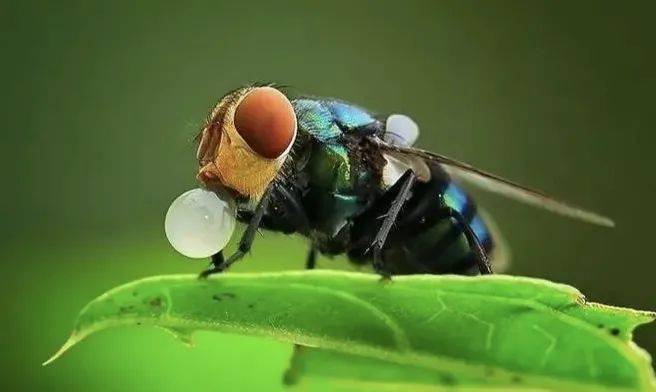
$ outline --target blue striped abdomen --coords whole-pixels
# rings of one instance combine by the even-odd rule
[[[474,202],[464,190],[460,186],[453,182],[450,182],[443,193],[444,203],[466,217],[471,216],[469,223],[470,226],[476,235],[482,245],[491,240],[491,234],[481,215],[477,212],[476,207]]]
[[[395,226],[389,236],[383,254],[384,262],[397,274],[427,273],[440,274],[448,273],[467,274],[478,274],[478,269],[475,257],[471,250],[461,227],[454,218],[445,218],[445,208],[451,208],[461,214],[472,229],[486,252],[490,254],[493,247],[493,239],[484,219],[479,213],[474,202],[463,189],[453,182],[439,166],[433,166],[431,170],[431,180],[426,183],[419,183],[414,184],[412,198],[407,201]]]

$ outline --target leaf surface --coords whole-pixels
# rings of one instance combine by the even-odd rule
[[[542,280],[498,275],[483,277],[439,276],[417,276],[395,277],[392,282],[381,282],[376,275],[331,271],[302,271],[278,273],[225,274],[202,281],[191,275],[162,276],[143,279],[113,289],[89,303],[80,314],[71,337],[49,363],[78,342],[96,331],[123,325],[153,325],[167,329],[188,343],[194,330],[208,330],[268,337],[322,350],[306,349],[295,355],[286,378],[290,382],[304,376],[325,377],[343,381],[355,389],[397,385],[412,389],[435,388],[456,385],[476,389],[509,387],[581,390],[656,390],[649,356],[631,342],[633,328],[654,320],[654,313],[619,308],[590,303],[574,288]]]

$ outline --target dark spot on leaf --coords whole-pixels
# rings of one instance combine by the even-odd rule
[[[236,295],[232,293],[225,292],[223,293],[214,294],[211,298],[217,301],[221,301],[228,298],[231,299],[236,297]]]
[[[138,295],[138,292],[137,291],[133,291],[132,295],[135,297],[139,296]]]
[[[611,334],[615,336],[618,336],[620,334],[620,330],[617,328],[612,328],[610,331]]]
[[[119,308],[119,312],[122,313],[128,313],[134,311],[135,307],[133,305],[129,305],[127,306],[122,306]]]
[[[450,374],[443,374],[441,378],[442,383],[446,385],[455,385],[457,382],[454,376]]]
[[[255,306],[255,304],[249,304],[248,307],[249,309],[253,309]]]
[[[137,327],[138,326],[142,325],[142,322],[136,322]]]
[[[604,324],[598,324],[597,327],[601,329],[603,329],[605,327]]]
[[[149,305],[152,307],[158,308],[162,306],[162,299],[159,297],[155,297],[157,298],[154,298],[149,301]]]
[[[495,373],[495,372],[494,368],[488,367],[486,367],[485,370],[485,375],[486,377],[490,377],[494,375]]]
[[[513,375],[511,379],[512,382],[515,383],[521,383],[523,381],[521,377],[518,375]]]

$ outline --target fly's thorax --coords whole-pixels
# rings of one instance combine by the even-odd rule
[[[210,120],[202,132],[198,153],[199,167],[198,179],[208,187],[221,186],[231,189],[240,195],[258,200],[279,172],[289,153],[296,135],[296,118],[290,103],[284,95],[271,87],[247,87],[229,94],[220,100],[212,112]]]

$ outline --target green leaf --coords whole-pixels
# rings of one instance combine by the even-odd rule
[[[484,277],[439,276],[413,276],[395,277],[392,282],[382,282],[376,275],[330,271],[306,271],[281,273],[225,274],[203,281],[189,275],[153,277],[130,283],[107,292],[91,302],[82,310],[70,339],[46,364],[92,333],[121,325],[152,325],[165,328],[187,343],[195,330],[209,330],[269,337],[323,350],[309,350],[295,357],[286,379],[292,381],[304,375],[332,378],[365,388],[400,385],[417,389],[455,385],[476,388],[500,388],[511,387],[580,390],[656,390],[656,383],[648,354],[631,342],[633,328],[654,320],[655,314],[589,303],[574,288],[541,280],[497,275]]]

